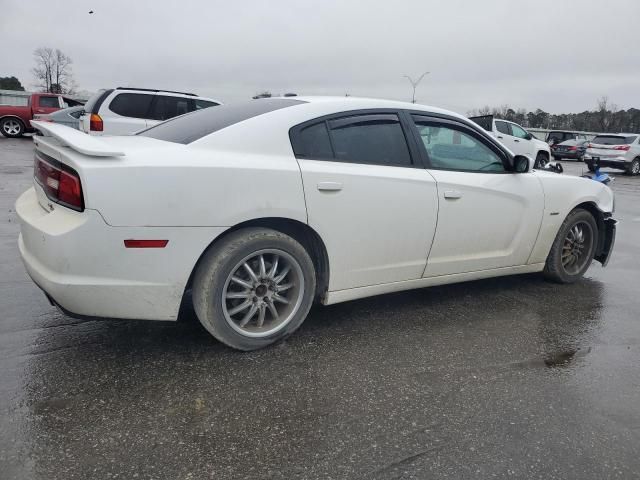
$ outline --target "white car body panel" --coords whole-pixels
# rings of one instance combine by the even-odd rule
[[[105,137],[87,147],[71,128],[57,126],[54,137],[33,137],[38,151],[77,170],[83,186],[85,210],[79,213],[49,202],[39,185],[22,194],[15,207],[22,224],[20,248],[27,269],[32,278],[65,309],[80,315],[120,318],[175,320],[189,279],[199,259],[208,246],[229,229],[250,220],[280,218],[308,225],[324,241],[329,261],[329,284],[322,301],[327,304],[412,288],[541,270],[562,220],[577,205],[587,202],[604,212],[613,211],[613,194],[607,186],[591,180],[541,171],[522,173],[465,172],[295,159],[288,132],[292,126],[329,114],[354,110],[394,108],[445,114],[468,124],[464,117],[436,108],[383,100],[343,98],[315,99],[300,97],[304,104],[280,109],[231,125],[186,145],[137,136]],[[124,239],[168,239],[167,248],[126,249]],[[452,190],[461,194],[460,198],[445,198]],[[100,156],[101,152],[122,153],[116,156]]]
[[[437,231],[424,276],[448,275],[525,264],[535,243],[541,223],[544,206],[544,193],[539,180],[534,172],[522,174],[484,173],[430,170],[438,184],[440,203]],[[446,198],[447,192],[455,192],[455,198]]]
[[[434,236],[438,213],[437,187],[433,176],[423,169],[304,160],[300,160],[310,225],[324,241],[328,251],[331,268],[329,290],[337,290],[420,278],[423,274],[429,249]]]

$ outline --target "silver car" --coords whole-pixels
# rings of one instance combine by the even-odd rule
[[[590,171],[595,171],[596,165],[623,170],[632,175],[636,175],[640,174],[640,135],[636,134],[604,134],[598,135],[589,143],[584,156],[584,161]]]
[[[47,121],[68,126],[75,129],[79,129],[79,118],[84,112],[84,106],[80,105],[63,109],[47,114],[34,115],[33,120]]]

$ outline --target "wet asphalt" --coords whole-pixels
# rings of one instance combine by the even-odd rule
[[[545,282],[539,275],[516,276],[406,292],[314,309],[299,331],[284,343],[255,353],[238,353],[211,339],[189,310],[178,323],[130,321],[85,321],[69,318],[52,307],[24,271],[17,249],[18,222],[13,208],[16,197],[32,183],[32,143],[30,139],[0,139],[0,479],[348,479],[506,478],[575,479],[640,478],[640,179],[615,173],[616,215],[620,222],[614,256],[606,270],[594,263],[583,281],[566,287]],[[566,174],[580,174],[581,164],[564,161]]]

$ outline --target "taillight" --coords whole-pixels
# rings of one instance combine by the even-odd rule
[[[90,131],[103,131],[103,121],[99,115],[94,113],[93,112],[90,116]]]
[[[571,151],[575,151],[577,150],[577,146],[572,146],[568,149]]]
[[[82,191],[80,179],[77,173],[72,169],[52,159],[48,162],[36,155],[34,163],[34,176],[37,182],[43,189],[47,197],[54,202],[62,205],[77,211],[83,211],[84,207]]]
[[[626,151],[630,150],[630,145],[617,145],[612,149],[622,151]]]

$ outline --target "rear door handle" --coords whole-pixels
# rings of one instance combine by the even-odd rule
[[[514,142],[520,142],[520,140],[516,139],[515,138]]]
[[[445,190],[444,193],[444,198],[447,199],[458,199],[462,198],[462,194],[460,191],[454,190]]]
[[[343,185],[339,182],[319,182],[317,185],[318,190],[321,191],[338,191],[342,190]]]
[[[497,138],[501,139],[504,137],[502,136],[497,136]]]

